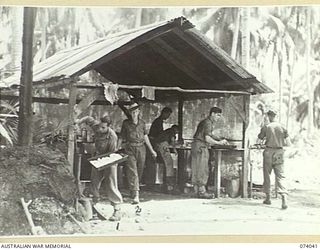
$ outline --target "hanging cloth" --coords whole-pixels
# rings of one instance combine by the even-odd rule
[[[112,105],[116,102],[117,102],[119,98],[118,97],[117,92],[119,87],[118,84],[106,83],[102,83],[102,84],[104,87],[104,93],[105,99],[111,103]]]
[[[142,89],[142,97],[144,97],[149,100],[155,100],[155,88],[153,87],[143,86]]]

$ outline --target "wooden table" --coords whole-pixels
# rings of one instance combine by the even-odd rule
[[[221,181],[221,169],[222,153],[224,152],[228,152],[233,151],[242,152],[241,155],[242,159],[244,156],[244,149],[240,148],[222,148],[212,147],[210,150],[210,154],[214,154],[215,169],[214,170],[214,189],[215,197],[218,198],[220,197]],[[185,157],[191,150],[191,146],[177,145],[176,148],[178,152],[178,185],[182,188],[183,188],[186,182],[186,177],[185,168],[187,164],[186,161]],[[241,183],[243,183],[243,174],[241,177]]]
[[[210,152],[211,154],[214,153],[215,157],[214,156],[215,161],[214,180],[214,193],[216,198],[219,198],[220,196],[221,182],[221,167],[222,153],[224,152],[228,152],[233,151],[244,152],[244,149],[238,148],[233,148],[227,149],[223,148],[213,148],[213,147],[209,150],[212,152]],[[242,178],[241,183],[243,183],[243,176],[241,176]],[[242,153],[242,157],[244,157]]]

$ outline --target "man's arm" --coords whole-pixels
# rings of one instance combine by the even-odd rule
[[[266,126],[263,126],[261,129],[259,135],[258,133],[258,137],[261,141],[262,140],[266,137]]]
[[[120,135],[119,133],[117,145],[117,150],[121,149],[122,147],[123,138],[126,138],[126,124],[124,120],[121,127]]]
[[[208,122],[204,124],[204,127],[205,141],[211,145],[225,145],[229,143],[225,140],[220,140],[220,137],[218,140],[218,137],[213,135],[212,131],[212,127],[211,123],[208,123]]]
[[[145,134],[144,137],[146,144],[148,148],[152,154],[155,159],[157,156],[157,154],[153,148],[150,142],[148,135]]]
[[[206,135],[205,138],[206,142],[210,144],[211,145],[226,145],[229,143],[224,139],[219,141],[214,139],[213,139],[211,135]]]
[[[118,137],[117,145],[116,150],[117,151],[121,149],[122,149],[122,138],[120,137]]]
[[[289,137],[288,131],[284,128],[283,127],[284,139],[284,146],[291,146],[292,145],[291,141]]]
[[[85,123],[91,126],[92,125],[98,122],[98,121],[93,118],[94,117],[88,116],[86,116],[79,119],[76,119],[75,123],[78,124]]]

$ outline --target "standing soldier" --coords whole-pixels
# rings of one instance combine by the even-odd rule
[[[278,193],[282,196],[282,209],[287,209],[287,191],[284,184],[285,179],[284,170],[284,152],[283,148],[285,145],[288,138],[288,133],[286,129],[281,126],[281,124],[275,121],[276,113],[275,111],[270,110],[266,113],[269,119],[269,123],[263,126],[258,136],[259,140],[265,140],[265,145],[266,147],[263,153],[263,168],[264,184],[263,182],[264,191],[266,194],[266,198],[263,203],[269,205],[271,204],[270,193],[271,192],[270,177],[273,168],[275,174],[276,180],[276,185]]]
[[[163,124],[170,116],[172,113],[172,109],[168,107],[164,107],[161,111],[160,115],[152,122],[149,132],[149,137],[151,144],[154,148],[156,148],[155,143],[155,138],[159,136],[160,133],[164,131]],[[144,173],[144,182],[148,185],[156,184],[155,183],[156,175],[157,175],[159,170],[156,160],[151,156],[150,152],[147,151],[146,158],[146,167]]]
[[[164,130],[163,127],[163,122],[169,118],[172,113],[172,109],[168,107],[164,107],[161,112],[160,116],[158,117],[153,121],[149,131],[149,137],[151,141],[155,138]]]
[[[156,151],[159,157],[164,164],[165,168],[165,174],[166,192],[168,193],[172,193],[177,190],[174,190],[175,184],[175,175],[173,165],[173,160],[171,155],[170,148],[169,149],[170,144],[173,144],[174,149],[174,153],[178,154],[177,153],[174,144],[176,136],[177,135],[179,131],[179,127],[177,125],[173,125],[172,127],[161,132],[154,140],[155,146]]]
[[[106,185],[106,192],[109,200],[114,208],[113,215],[108,219],[111,221],[117,221],[121,220],[120,205],[122,202],[122,195],[118,189],[117,178],[117,164],[100,171],[92,166],[91,177],[91,184],[94,204],[98,202],[100,198],[99,190],[102,182],[105,178],[107,180]],[[95,138],[95,146],[97,155],[108,153],[112,153],[116,151],[117,141],[117,136],[115,132],[110,128],[111,120],[108,115],[104,115],[99,121],[89,116],[84,117],[76,121],[77,124],[85,123],[91,127],[94,132]]]
[[[212,107],[209,112],[209,116],[200,122],[197,127],[193,142],[192,141],[191,153],[192,161],[191,159],[192,171],[192,182],[194,186],[195,193],[196,193],[198,198],[202,198],[209,199],[214,198],[214,195],[207,192],[205,187],[208,181],[209,173],[209,150],[211,146],[216,144],[223,145],[229,144],[226,140],[220,140],[213,135],[213,129],[214,125],[221,117],[222,110],[217,107]]]
[[[132,204],[139,204],[139,183],[141,179],[145,164],[146,152],[145,143],[155,159],[157,155],[152,146],[150,142],[147,134],[146,125],[144,121],[139,117],[140,111],[139,105],[135,103],[126,110],[129,112],[129,118],[123,121],[118,143],[118,147],[122,147],[122,141],[125,141],[124,150],[128,156],[126,172],[127,177],[129,186],[133,200]]]

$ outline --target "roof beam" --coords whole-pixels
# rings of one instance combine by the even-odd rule
[[[204,81],[205,82],[209,80],[206,80],[200,76],[194,73],[194,68],[184,63],[182,63],[186,60],[184,58],[180,53],[175,50],[164,41],[160,38],[158,38],[148,42],[147,45],[148,45],[158,52],[167,59],[167,60],[178,68],[195,81],[204,87],[205,87]]]
[[[206,44],[203,40],[197,39],[197,41],[195,41],[196,37],[195,39],[191,34],[191,32],[187,34],[179,29],[173,29],[174,33],[176,34],[185,41],[196,50],[204,56],[204,57],[215,65],[222,71],[235,80],[242,80],[242,78],[225,65],[220,62],[218,58],[215,57],[208,53],[208,51],[205,51],[201,48],[204,47],[209,48],[208,44]],[[201,37],[203,36],[201,33]],[[200,44],[201,46],[198,45]]]

